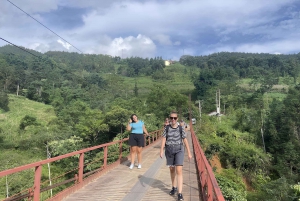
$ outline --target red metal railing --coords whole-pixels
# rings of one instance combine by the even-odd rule
[[[48,200],[59,200],[73,192],[79,189],[92,180],[111,169],[115,167],[127,159],[127,157],[122,157],[122,146],[124,142],[128,141],[128,138],[125,139],[104,144],[84,149],[66,154],[52,158],[25,165],[10,169],[6,170],[0,172],[0,178],[5,176],[27,170],[34,168],[34,183],[33,187],[28,189],[8,198],[4,199],[4,201],[11,201],[20,200],[26,198],[29,200],[39,201],[40,199],[41,192],[47,191],[70,182],[76,182],[73,186],[69,187]],[[79,155],[79,160],[78,164],[77,173],[74,178],[73,178],[42,188],[41,187],[42,166],[49,163],[68,158],[75,156],[75,155]],[[84,172],[84,156],[87,152],[99,149],[103,150],[104,155],[103,158],[103,165],[97,169],[90,172]],[[108,164],[108,157],[110,153],[108,147],[114,145],[118,145],[119,149],[119,153],[118,159],[110,164]],[[146,149],[148,145],[153,143],[158,140],[161,136],[163,130],[160,130],[149,133],[151,137],[145,141]]]
[[[206,201],[225,201],[225,200],[219,187],[211,167],[205,156],[203,151],[193,129],[192,122],[190,122],[190,129],[193,145],[193,146],[197,168],[200,180],[200,186],[202,194],[203,200]]]

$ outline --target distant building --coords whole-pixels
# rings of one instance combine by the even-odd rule
[[[169,60],[165,60],[165,66],[170,66],[171,62]]]
[[[175,61],[169,60],[165,60],[165,66],[169,66],[175,63]]]
[[[223,114],[221,114],[215,111],[211,112],[207,115],[210,116],[223,116]]]

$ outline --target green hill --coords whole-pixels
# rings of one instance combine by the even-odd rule
[[[9,112],[1,112],[0,117],[0,143],[4,146],[0,146],[1,151],[0,154],[0,158],[4,158],[12,154],[12,153],[17,154],[21,152],[20,160],[16,160],[16,164],[15,164],[8,161],[4,168],[1,164],[1,170],[18,165],[22,165],[31,162],[43,159],[46,157],[46,150],[44,156],[36,154],[40,153],[35,151],[33,154],[32,147],[29,143],[27,149],[25,148],[27,143],[34,137],[32,135],[40,134],[38,133],[43,130],[47,130],[47,126],[50,121],[56,118],[54,111],[52,106],[30,100],[22,96],[9,95]],[[20,124],[22,120],[26,115],[30,117],[37,118],[35,123],[39,126],[35,128],[32,126],[27,126],[24,130],[20,130]],[[29,152],[25,155],[24,152]],[[36,132],[30,132],[34,130]]]

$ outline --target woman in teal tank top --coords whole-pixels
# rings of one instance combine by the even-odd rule
[[[148,136],[149,136],[148,132],[146,129],[143,121],[139,120],[138,119],[136,114],[132,114],[130,118],[129,122],[127,126],[127,130],[130,131],[131,131],[131,133],[129,137],[129,144],[131,147],[131,164],[129,168],[133,170],[136,155],[137,155],[138,163],[138,169],[142,168],[141,167],[142,153],[142,146],[143,148],[145,143],[144,138],[144,133]]]

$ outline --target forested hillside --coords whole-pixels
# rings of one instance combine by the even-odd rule
[[[124,130],[130,114],[135,113],[145,122],[148,131],[160,129],[164,120],[171,110],[177,110],[182,118],[187,119],[189,105],[188,94],[192,94],[192,103],[200,99],[202,108],[200,121],[198,104],[192,104],[193,117],[197,118],[196,132],[207,157],[211,163],[222,191],[227,200],[298,200],[300,195],[300,114],[300,87],[299,83],[300,63],[300,54],[294,55],[249,54],[245,53],[217,53],[206,56],[182,56],[180,61],[166,67],[161,57],[151,58],[141,58],[135,57],[123,59],[106,55],[91,55],[62,52],[48,52],[43,54],[30,50],[32,55],[11,46],[0,47],[0,163],[0,170],[2,170],[46,158],[46,147],[50,150],[51,156],[56,156],[86,147],[108,142],[129,135]],[[31,176],[25,174],[9,179],[10,195],[20,191],[19,185],[26,187],[26,179]],[[221,115],[209,117],[208,113],[216,110],[216,92],[219,88],[221,93]],[[63,169],[72,165],[59,163],[53,168],[53,174],[57,175]],[[0,199],[6,196],[6,187],[4,178],[0,178]],[[7,160],[7,155],[13,155],[16,160]],[[97,153],[87,158],[92,161]]]

